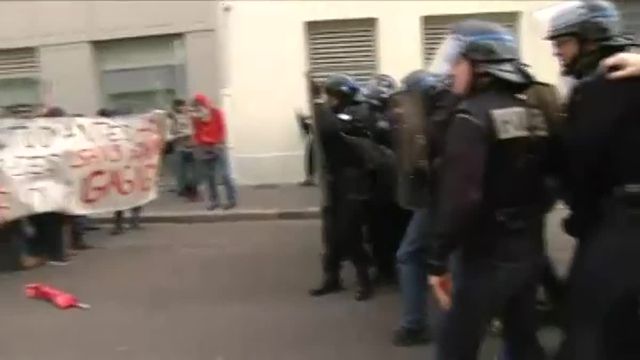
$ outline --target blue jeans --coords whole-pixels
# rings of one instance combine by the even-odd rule
[[[227,197],[228,204],[236,204],[236,191],[235,186],[231,177],[230,166],[226,147],[222,146],[213,146],[200,149],[199,160],[202,175],[202,179],[206,182],[209,190],[210,202],[213,204],[219,204],[219,198],[217,186],[217,175],[221,176],[222,183],[225,189]]]
[[[177,150],[175,155],[176,157],[176,179],[178,191],[184,192],[188,188],[195,187],[198,182],[197,166],[193,151],[187,150]]]
[[[415,210],[396,255],[403,308],[401,323],[401,328],[412,329],[425,329],[427,325],[427,318],[426,314],[427,306],[427,286],[426,259],[426,245],[428,225],[428,218],[426,209]]]

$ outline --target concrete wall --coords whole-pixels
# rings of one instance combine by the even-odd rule
[[[227,72],[226,107],[232,132],[233,160],[238,180],[247,183],[294,182],[303,177],[303,143],[295,122],[294,109],[307,107],[307,94],[303,75],[306,69],[305,21],[353,18],[377,18],[378,70],[398,78],[422,66],[421,17],[429,15],[460,14],[483,12],[521,12],[521,32],[522,54],[540,78],[547,81],[556,81],[557,68],[549,45],[541,40],[543,30],[536,26],[532,18],[532,11],[551,5],[556,1],[279,1],[233,1],[221,4],[221,8],[226,8],[218,22],[229,28],[225,40],[230,46],[225,68]]]
[[[218,15],[216,1],[1,1],[0,6],[0,49],[23,47],[39,47],[44,102],[59,105],[73,112],[92,114],[101,106],[98,59],[93,46],[93,41],[172,34],[184,34],[187,71],[187,87],[190,94],[196,91],[204,92],[216,100],[220,100],[220,65],[217,61],[215,26]]]
[[[200,31],[187,33],[185,37],[187,81],[188,94],[194,94],[197,92],[202,92],[208,95],[217,103],[221,102],[220,89],[223,88],[221,75],[222,71],[220,61],[221,54],[218,50],[217,38],[214,31]]]
[[[215,26],[215,12],[216,2],[212,1],[1,1],[0,6],[0,48],[39,46],[41,45],[102,40],[125,37],[144,36],[206,30],[213,30]]]
[[[98,81],[99,77],[94,56],[94,49],[89,42],[78,43],[44,46],[40,48],[41,72],[41,78],[46,90],[44,101],[49,104],[55,104],[75,113],[93,115],[100,106],[99,86]]]

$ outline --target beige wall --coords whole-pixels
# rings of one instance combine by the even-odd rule
[[[228,60],[225,67],[228,74],[225,104],[232,132],[233,160],[238,180],[248,183],[294,182],[302,178],[303,143],[295,122],[294,108],[307,108],[306,90],[303,74],[306,69],[305,36],[305,21],[350,18],[377,18],[378,60],[379,71],[399,78],[422,66],[421,31],[421,17],[427,15],[456,14],[480,12],[521,12],[521,39],[523,56],[542,80],[556,81],[557,69],[549,45],[540,40],[542,34],[531,18],[532,11],[550,5],[555,1],[233,1],[225,4],[229,9],[218,22],[228,28],[226,39],[229,45]]]

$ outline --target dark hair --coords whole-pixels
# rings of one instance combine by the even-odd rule
[[[106,108],[102,108],[97,111],[96,115],[102,117],[112,117],[114,114],[113,110],[111,110]]]
[[[60,107],[54,107],[56,106],[48,108],[45,112],[44,111],[43,117],[63,117],[67,115],[67,113]]]
[[[176,108],[187,105],[186,104],[186,101],[183,99],[174,99],[172,102],[172,107],[175,108]]]

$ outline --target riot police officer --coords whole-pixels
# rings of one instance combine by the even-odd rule
[[[368,238],[371,244],[372,255],[375,263],[376,273],[374,280],[377,285],[395,282],[395,264],[394,257],[409,220],[409,212],[398,205],[395,198],[396,172],[396,161],[392,146],[392,137],[394,126],[391,114],[390,97],[397,87],[395,80],[390,75],[378,74],[363,89],[363,94],[369,109],[370,122],[372,139],[376,145],[379,152],[388,161],[378,162],[381,166],[376,166],[372,173],[372,194],[367,208],[368,212],[367,230]]]
[[[372,135],[375,142],[388,148],[392,147],[392,138],[391,131],[392,125],[390,115],[390,98],[397,87],[397,83],[390,75],[382,74],[378,74],[366,84],[362,90],[365,101],[369,106],[372,113]]]
[[[413,212],[396,255],[402,302],[402,313],[400,326],[393,332],[393,343],[397,346],[411,346],[430,342],[431,336],[426,307],[426,252],[431,214],[430,206],[433,188],[433,175],[447,122],[457,102],[456,97],[451,93],[444,77],[421,70],[415,70],[403,78],[401,88],[393,95],[394,109],[394,148],[398,161],[398,177],[397,200],[402,207]]]
[[[564,74],[571,76],[577,80],[568,103],[566,132],[563,144],[565,151],[567,167],[565,189],[571,214],[565,222],[565,231],[580,240],[569,279],[568,321],[566,325],[566,337],[561,350],[561,359],[640,359],[640,319],[638,314],[640,290],[640,180],[640,123],[637,117],[640,100],[640,77],[617,81],[609,80],[604,72],[598,70],[599,63],[607,57],[623,51],[632,45],[632,41],[622,35],[620,17],[614,5],[607,1],[590,1],[570,4],[552,15],[548,37],[553,43],[556,56],[560,59]]]
[[[345,75],[332,75],[325,82],[326,101],[319,97],[314,100],[314,112],[315,130],[322,154],[324,184],[326,188],[325,206],[323,206],[323,237],[325,248],[323,259],[324,278],[320,287],[311,291],[311,295],[320,296],[341,290],[340,269],[342,258],[350,258],[356,269],[358,288],[355,299],[361,301],[370,298],[373,291],[368,271],[370,260],[364,246],[365,205],[370,196],[371,188],[371,150],[370,117],[359,87],[351,78]]]
[[[469,20],[456,24],[436,55],[432,70],[452,74],[453,80],[452,91],[463,96],[448,127],[438,177],[433,234],[428,259],[429,281],[441,306],[448,309],[438,341],[437,358],[442,360],[475,359],[488,324],[494,316],[501,314],[504,326],[503,335],[507,357],[511,359],[544,359],[544,354],[536,336],[535,296],[543,258],[543,218],[546,210],[545,185],[548,157],[548,125],[542,113],[517,96],[533,83],[532,77],[520,63],[516,41],[510,32],[498,24]],[[455,251],[454,286],[447,268],[449,258]]]

